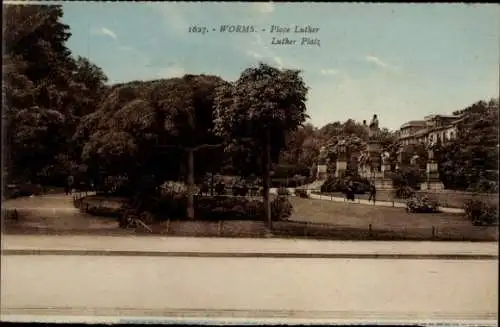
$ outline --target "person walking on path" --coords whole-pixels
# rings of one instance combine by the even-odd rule
[[[352,181],[350,181],[347,187],[347,193],[346,191],[347,199],[348,200],[350,200],[355,201],[354,188]]]
[[[368,198],[369,203],[372,200],[375,205],[376,199],[376,188],[374,184],[372,184],[370,188],[369,199]]]
[[[67,179],[66,194],[66,195],[70,195],[72,194],[72,190],[74,181],[74,179],[72,175],[69,175]]]

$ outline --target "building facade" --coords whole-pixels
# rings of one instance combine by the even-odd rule
[[[398,133],[398,137],[402,145],[419,144],[419,143],[428,144],[434,142],[440,141],[444,143],[457,137],[458,131],[457,124],[461,121],[462,117],[453,115],[431,115],[424,117],[424,120],[410,121],[402,125]]]

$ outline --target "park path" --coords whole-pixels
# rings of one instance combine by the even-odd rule
[[[51,195],[32,196],[6,200],[2,204],[2,209],[7,210],[16,210],[19,217],[19,223],[24,228],[50,229],[55,228],[59,230],[92,229],[117,229],[118,223],[113,219],[92,216],[81,212],[73,206],[73,195],[59,194],[49,194]],[[16,227],[16,223],[12,223],[10,227]]]

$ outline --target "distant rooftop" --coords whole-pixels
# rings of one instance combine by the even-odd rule
[[[436,118],[453,119],[458,119],[462,117],[461,115],[448,115],[436,114],[432,114],[424,117],[425,121],[431,120]]]
[[[409,127],[425,127],[425,121],[421,120],[414,120],[405,123],[400,127],[401,129]]]

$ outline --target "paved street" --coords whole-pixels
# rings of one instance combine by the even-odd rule
[[[303,319],[364,319],[381,321],[436,320],[497,320],[497,258],[484,260],[356,259],[356,254],[441,254],[498,255],[497,243],[370,242],[333,242],[329,241],[180,238],[150,237],[27,236],[3,235],[2,240],[3,251],[18,251],[16,255],[4,252],[2,259],[2,286],[1,301],[3,318],[26,314],[45,314],[152,317],[237,317]],[[334,258],[220,257],[192,257],[189,253],[209,252],[222,254],[252,253],[331,254],[348,254],[353,257]],[[23,255],[20,250],[60,251],[58,255]],[[90,255],[74,254],[70,251],[80,249],[106,251],[107,255]],[[182,251],[185,256],[149,256],[148,251],[171,252]],[[111,251],[142,251],[143,255],[115,256]]]
[[[497,261],[395,260],[231,258],[183,258],[84,256],[7,256],[2,257],[2,285],[1,302],[3,315],[36,314],[198,317],[218,316],[225,317],[261,317],[399,320],[497,320]]]

